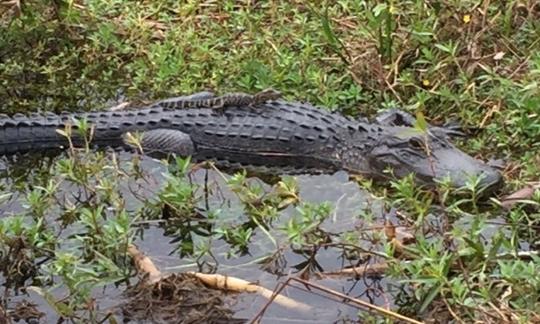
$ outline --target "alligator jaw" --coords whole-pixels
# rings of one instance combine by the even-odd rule
[[[414,174],[418,182],[427,185],[433,185],[438,182],[449,182],[453,187],[458,188],[464,187],[468,182],[477,182],[479,188],[486,192],[491,192],[502,184],[503,180],[502,175],[498,171],[479,160],[475,159],[462,151],[451,143],[443,136],[438,136],[431,132],[421,132],[412,128],[395,126],[383,128],[378,142],[366,155],[369,162],[368,170],[376,176],[384,174],[389,168],[393,176],[399,178]]]

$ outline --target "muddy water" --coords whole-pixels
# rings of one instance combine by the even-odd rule
[[[324,230],[335,234],[352,230],[361,223],[360,213],[364,210],[370,210],[375,216],[380,215],[382,207],[379,202],[371,198],[368,193],[360,189],[356,183],[349,181],[346,173],[340,172],[333,175],[322,175],[316,176],[302,175],[296,177],[300,191],[300,197],[302,201],[315,203],[328,202],[333,206],[333,212],[323,225]],[[288,276],[295,276],[304,263],[309,260],[309,256],[301,253],[294,253],[288,248],[281,259],[280,269],[273,273],[263,270],[261,264],[257,262],[273,253],[276,249],[273,242],[261,230],[256,229],[247,255],[230,257],[230,246],[221,240],[212,241],[212,252],[215,259],[209,257],[204,260],[218,273],[233,276],[257,283],[272,290],[280,283],[284,283]],[[320,295],[314,291],[307,291],[301,285],[295,284],[298,288],[288,286],[282,293],[312,306],[313,310],[307,313],[284,308],[274,304],[270,304],[263,317],[263,323],[329,323],[341,320],[357,318],[358,309]],[[174,251],[178,244],[170,242],[175,238],[164,235],[164,229],[152,225],[145,228],[144,233],[135,242],[143,252],[150,256],[161,270],[167,272],[198,271],[195,260],[181,257]],[[201,202],[200,208],[221,209],[218,222],[234,222],[243,212],[242,206],[235,195],[227,188],[221,175],[213,170],[200,170],[192,175],[193,181],[200,185],[200,191],[205,186],[211,189],[206,201]],[[366,279],[358,281],[344,278],[313,281],[330,289],[380,305],[390,305],[389,296],[377,295],[377,291],[387,291],[388,281]],[[231,300],[232,307],[236,312],[236,317],[251,319],[265,306],[268,300],[253,294],[242,294]],[[140,189],[140,194],[150,197],[160,190],[164,181],[163,174],[167,170],[161,162],[148,158],[143,158],[143,168],[150,176],[150,181]],[[329,271],[339,269],[348,263],[342,258],[340,249],[329,248],[318,251],[314,260],[320,270]],[[96,291],[99,309],[105,310],[118,304],[121,300],[122,287],[109,286],[103,290]],[[0,214],[9,215],[22,211],[20,197],[14,195],[0,206]],[[47,314],[46,322],[56,321],[55,315],[40,296],[30,292],[30,300],[38,304],[39,310]],[[123,183],[128,209],[136,210],[142,203],[128,194],[127,188],[134,187],[129,183]],[[292,206],[281,212],[281,217],[274,225],[276,229],[284,225],[295,212]],[[271,231],[272,235],[279,244],[283,245],[287,238],[281,231]],[[0,184],[8,189],[12,184],[11,179],[4,178]],[[129,154],[124,153],[121,158],[125,160],[130,159]],[[56,296],[62,296],[62,289],[55,291]],[[195,236],[195,242],[207,239]],[[12,298],[13,302],[28,295]]]

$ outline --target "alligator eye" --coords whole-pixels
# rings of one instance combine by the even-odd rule
[[[417,138],[411,138],[409,141],[409,145],[413,148],[417,149],[422,150],[424,149],[424,145],[423,141]]]

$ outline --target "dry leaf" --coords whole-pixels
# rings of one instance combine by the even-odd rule
[[[508,209],[512,208],[515,204],[521,201],[529,199],[533,196],[535,191],[539,189],[540,189],[540,183],[536,183],[532,184],[529,184],[528,186],[521,189],[503,198],[501,202],[501,206],[504,208]]]
[[[413,233],[410,232],[411,228],[407,227],[396,227],[396,231],[395,235],[398,240],[402,243],[406,245],[406,244],[410,244],[416,242],[416,239]]]
[[[123,102],[119,104],[110,108],[109,107],[109,111],[121,111],[126,109],[130,104],[130,102]]]
[[[504,57],[505,53],[506,52],[497,52],[493,57],[494,60],[497,61],[501,60]]]
[[[384,229],[384,231],[388,241],[389,241],[393,240],[396,236],[396,229],[392,222],[389,220],[385,220]]]

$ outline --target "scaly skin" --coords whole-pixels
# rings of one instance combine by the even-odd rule
[[[126,147],[123,139],[128,132],[143,132],[143,145],[145,150],[191,155],[196,160],[214,160],[220,165],[252,168],[265,167],[290,173],[331,172],[342,169],[355,174],[378,178],[386,178],[385,169],[392,168],[395,176],[402,177],[414,172],[419,181],[428,184],[447,176],[455,186],[462,186],[470,175],[482,176],[482,184],[494,188],[502,182],[500,173],[480,161],[476,160],[459,150],[448,141],[444,133],[436,130],[421,134],[412,127],[378,125],[351,119],[304,103],[288,102],[279,100],[259,103],[260,109],[255,110],[248,106],[231,106],[221,112],[205,108],[172,110],[156,105],[143,109],[131,111],[78,113],[57,115],[52,114],[24,116],[0,117],[0,155],[50,149],[68,145],[66,139],[55,131],[74,119],[86,119],[94,128],[93,143],[99,146]],[[76,145],[81,143],[81,139],[75,135],[72,140]]]
[[[213,96],[208,92],[208,96],[204,96],[196,98],[191,98],[166,100],[156,103],[156,106],[160,106],[167,109],[181,109],[204,108],[218,109],[233,106],[251,106],[253,107],[261,104],[267,101],[281,99],[281,93],[272,89],[267,89],[257,93],[254,95],[240,92],[236,93],[230,93],[217,97]]]

